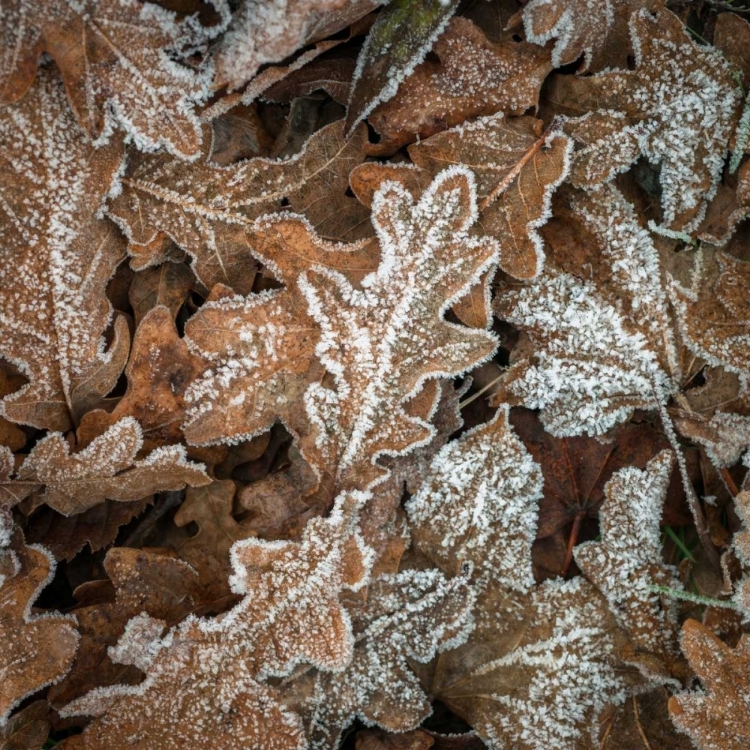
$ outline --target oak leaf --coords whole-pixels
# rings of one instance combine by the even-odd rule
[[[301,750],[305,743],[301,720],[280,703],[276,691],[260,682],[269,676],[288,674],[299,662],[307,662],[320,669],[341,670],[353,656],[351,621],[338,600],[341,589],[360,589],[367,581],[371,555],[357,531],[359,510],[368,497],[359,492],[340,496],[328,519],[313,518],[306,527],[301,542],[244,540],[232,547],[232,589],[245,598],[220,619],[202,620],[191,616],[139,655],[140,666],[148,672],[145,681],[135,687],[121,686],[93,691],[64,708],[63,715],[86,713],[99,717],[80,735],[68,743],[70,748],[163,747],[169,749],[190,746],[227,749],[241,746]],[[121,643],[123,653],[134,653],[127,643]]]
[[[23,462],[11,484],[21,488],[44,489],[40,499],[49,506],[65,515],[80,513],[107,499],[125,501],[137,500],[159,491],[182,489],[187,483],[197,487],[211,481],[205,473],[203,465],[187,461],[184,446],[175,445],[154,449],[145,459],[137,460],[136,456],[143,444],[142,430],[133,417],[125,417],[114,424],[79,453],[71,454],[69,445],[61,433],[51,433],[38,442]]]
[[[112,320],[112,308],[105,295],[106,284],[124,255],[124,243],[112,225],[95,215],[120,166],[123,148],[116,142],[95,150],[72,117],[63,88],[52,67],[43,67],[23,101],[0,110],[0,141],[6,166],[0,188],[3,219],[0,237],[4,259],[0,268],[0,354],[17,365],[30,382],[3,400],[4,417],[40,428],[66,430],[113,388],[126,361],[129,344],[128,328],[123,318],[116,319],[113,342],[107,347],[102,335]]]
[[[46,686],[63,678],[70,668],[78,646],[79,638],[73,617],[54,613],[34,615],[31,608],[41,591],[52,579],[56,563],[44,547],[25,545],[21,529],[14,529],[11,515],[7,508],[0,506],[0,613],[0,672],[3,677],[0,689],[0,725],[5,725],[13,708],[27,696]]]
[[[683,626],[682,647],[692,667],[705,684],[705,689],[678,693],[669,700],[670,715],[677,728],[689,735],[699,750],[741,750],[750,744],[750,728],[748,708],[750,697],[750,640],[744,634],[734,649],[724,643],[706,627],[694,620],[687,620]]]
[[[208,75],[177,63],[167,54],[201,36],[196,26],[177,22],[175,14],[153,3],[130,0],[87,0],[84,4],[61,0],[39,3],[28,0],[10,0],[3,14],[3,49],[0,65],[4,82],[0,99],[3,104],[15,102],[25,94],[34,80],[40,55],[48,52],[60,68],[68,97],[80,127],[92,138],[107,134],[115,124],[124,127],[138,147],[153,150],[161,146],[183,158],[194,158],[199,152],[202,135],[192,105],[208,97]]]
[[[287,208],[304,214],[322,236],[330,239],[357,240],[368,234],[366,212],[356,200],[346,196],[349,171],[364,159],[366,129],[362,125],[348,138],[343,137],[343,122],[336,122],[315,133],[299,153],[287,159],[255,158],[227,166],[219,166],[207,160],[187,163],[166,155],[134,155],[123,181],[124,191],[109,204],[108,215],[123,229],[130,241],[131,266],[139,270],[162,262],[161,246],[153,241],[163,232],[192,257],[195,275],[208,289],[220,282],[243,294],[251,291],[257,260],[253,238],[247,235],[257,217]]]
[[[391,154],[401,147],[477,116],[502,111],[508,114],[520,115],[537,104],[541,84],[551,69],[548,53],[534,45],[510,40],[493,43],[469,19],[453,18],[433,46],[432,52],[440,59],[436,62],[428,60],[417,66],[392,99],[376,108],[369,116],[369,121],[382,138],[373,151],[384,154]]]
[[[606,71],[590,78],[557,78],[559,86],[552,95],[559,100],[572,100],[580,110],[594,110],[565,129],[584,145],[575,155],[571,178],[575,185],[589,186],[608,181],[642,156],[660,167],[659,179],[664,223],[668,228],[689,232],[696,229],[705,213],[706,203],[714,194],[720,179],[728,144],[739,115],[739,92],[728,65],[717,50],[694,43],[676,16],[665,9],[653,15],[642,9],[631,17],[631,31],[637,66],[634,71]]]

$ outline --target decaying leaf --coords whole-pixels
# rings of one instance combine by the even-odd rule
[[[634,71],[606,71],[590,78],[567,78],[558,81],[564,90],[555,90],[555,98],[569,98],[581,110],[593,110],[586,116],[570,124],[569,132],[584,145],[575,155],[571,178],[578,185],[589,186],[608,181],[627,168],[642,155],[660,167],[659,178],[664,226],[689,232],[695,230],[704,215],[707,202],[716,191],[730,137],[739,115],[739,92],[728,65],[718,51],[694,43],[677,17],[665,10],[653,15],[642,9],[631,18],[631,28],[636,64]]]
[[[41,591],[53,578],[55,561],[43,547],[26,545],[21,530],[14,529],[10,511],[0,506],[0,675],[0,725],[5,725],[12,709],[25,698],[45,686],[61,680],[69,669],[75,655],[79,640],[74,618],[54,613],[34,615],[31,608]]]
[[[121,686],[95,690],[65,707],[63,715],[88,714],[98,717],[81,735],[67,741],[66,748],[124,748],[160,746],[170,750],[188,745],[217,748],[255,747],[302,750],[305,744],[301,720],[280,703],[277,692],[259,682],[270,675],[285,675],[297,664],[305,661],[320,669],[339,670],[349,663],[353,654],[352,623],[337,598],[341,588],[359,589],[367,580],[370,554],[356,528],[359,509],[366,498],[360,494],[341,495],[329,518],[309,521],[301,543],[246,540],[232,549],[232,589],[245,598],[228,613],[217,620],[186,619],[163,638],[148,646],[148,657],[141,648],[138,661],[148,676],[137,687]],[[133,653],[132,647],[120,641],[120,652]]]
[[[125,501],[137,500],[159,491],[181,489],[187,484],[198,486],[211,482],[203,466],[186,460],[186,452],[183,446],[175,445],[155,449],[145,458],[137,460],[136,456],[143,445],[142,431],[137,421],[131,417],[125,417],[117,422],[80,452],[71,454],[70,447],[61,433],[52,433],[39,441],[20,467],[11,485],[25,491],[44,489],[40,499],[50,507],[65,515],[83,512],[106,499]]]
[[[705,689],[681,693],[670,698],[669,707],[673,722],[681,730],[689,735],[699,750],[741,750],[750,744],[750,726],[748,708],[750,697],[750,642],[745,634],[734,649],[725,644],[707,628],[694,620],[689,620],[683,625],[682,647],[691,665],[705,684]]]
[[[124,256],[124,244],[113,225],[95,215],[122,161],[122,145],[117,142],[95,150],[72,116],[61,84],[52,66],[41,69],[33,86],[23,101],[0,110],[0,139],[5,167],[0,187],[2,262],[0,266],[0,354],[18,366],[30,383],[3,400],[3,413],[10,420],[43,428],[64,430],[77,423],[83,413],[111,390],[126,362],[129,342],[128,330],[123,319],[116,320],[113,342],[107,346],[102,335],[112,319],[112,308],[105,296],[105,285]]]
[[[42,3],[31,0],[11,0],[4,7],[2,22],[3,47],[0,62],[3,82],[0,99],[3,104],[15,102],[26,93],[34,80],[40,55],[47,52],[60,68],[69,100],[81,128],[93,138],[105,134],[116,124],[124,128],[139,147],[150,150],[162,146],[183,158],[197,157],[202,137],[192,105],[208,96],[208,76],[171,59],[169,52],[192,42],[198,27],[178,23],[175,14],[153,3],[133,0],[102,0],[77,3],[66,0],[51,0]]]

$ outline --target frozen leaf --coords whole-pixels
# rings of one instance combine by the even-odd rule
[[[392,153],[402,146],[463,122],[467,119],[500,111],[518,116],[537,104],[541,84],[551,68],[548,52],[530,44],[510,40],[493,43],[468,19],[454,18],[434,44],[433,51],[439,61],[428,60],[419,65],[400,86],[396,96],[372,112],[368,120],[382,138],[376,149],[383,153]]]
[[[663,563],[661,536],[659,522],[675,457],[670,451],[663,451],[651,460],[643,471],[630,467],[617,471],[605,486],[605,499],[600,511],[601,541],[584,543],[575,548],[575,560],[586,577],[602,592],[618,622],[630,634],[632,654],[627,660],[633,659],[650,673],[652,669],[668,677],[678,656],[677,634],[678,630],[676,601],[654,591],[652,586],[681,589],[676,569]]]
[[[13,530],[10,512],[0,506],[0,675],[0,725],[5,725],[13,708],[26,697],[46,686],[61,680],[69,669],[75,655],[79,640],[74,617],[53,613],[33,615],[31,611],[32,606],[44,587],[52,580],[56,562],[43,547],[26,545],[19,529]]]
[[[615,175],[626,170],[641,156],[660,167],[659,178],[664,225],[670,228],[689,232],[697,228],[705,212],[707,202],[716,192],[729,142],[739,114],[739,92],[728,65],[717,50],[694,43],[676,16],[665,10],[653,16],[644,10],[634,14],[630,21],[637,68],[632,71],[607,71],[589,78],[566,79],[555,93],[556,98],[571,98],[581,110],[595,110],[585,117],[572,122],[567,130],[585,146],[576,153],[571,178],[576,185],[589,186],[611,180]]]
[[[199,152],[201,133],[192,105],[208,97],[208,76],[175,62],[169,53],[188,43],[196,27],[178,23],[175,14],[153,3],[134,0],[87,0],[81,3],[63,0],[40,3],[33,0],[9,0],[3,11],[3,51],[0,57],[0,69],[4,83],[0,100],[4,105],[19,100],[33,83],[40,55],[45,52],[52,56],[61,71],[69,99],[81,128],[92,137],[107,135],[116,123],[125,129],[139,148],[153,150],[162,146],[182,158],[194,158]]]
[[[531,0],[510,22],[511,27],[518,22],[522,22],[527,41],[543,45],[554,39],[555,43],[552,49],[552,65],[557,68],[570,64],[583,57],[579,72],[615,67],[623,68],[627,67],[627,56],[632,53],[629,41],[628,22],[633,12],[642,8],[653,10],[661,7],[663,0]]]
[[[66,515],[83,512],[106,499],[124,501],[137,500],[160,491],[181,489],[187,484],[199,486],[210,482],[202,464],[187,462],[184,447],[176,445],[157,448],[140,461],[135,459],[143,444],[142,431],[136,420],[130,416],[120,420],[78,453],[71,454],[69,445],[61,433],[51,433],[37,443],[18,471],[15,481],[22,487],[45,487],[40,499],[52,508]]]
[[[354,654],[346,669],[333,673],[319,672],[306,681],[313,683],[310,696],[299,710],[305,721],[311,749],[323,750],[337,746],[343,730],[357,717],[369,726],[374,725],[399,733],[414,728],[431,712],[430,703],[409,665],[409,660],[426,663],[438,652],[463,642],[472,625],[470,614],[474,596],[464,576],[449,581],[438,570],[421,571],[412,570],[378,578],[369,586],[367,603],[361,610],[353,612]]]
[[[587,268],[592,281],[551,269],[532,284],[496,297],[494,308],[497,315],[527,332],[535,348],[533,357],[515,362],[503,389],[531,409],[542,409],[542,420],[549,432],[560,437],[582,434],[597,435],[626,420],[635,408],[653,408],[667,399],[679,375],[673,327],[664,294],[658,253],[648,233],[639,226],[633,209],[613,186],[607,186],[577,199],[575,209],[584,229],[591,233],[601,252]]]
[[[304,273],[299,283],[307,299],[309,313],[322,333],[315,352],[332,377],[334,389],[313,383],[305,392],[304,403],[313,434],[302,450],[313,466],[325,466],[339,484],[366,487],[384,475],[374,462],[380,454],[400,455],[429,440],[434,430],[422,419],[410,417],[403,406],[429,378],[456,376],[487,359],[494,351],[497,341],[491,333],[454,324],[444,320],[445,309],[462,297],[496,261],[498,247],[492,239],[468,237],[468,231],[476,219],[476,194],[472,173],[456,166],[439,174],[418,202],[397,182],[385,182],[373,200],[372,219],[381,245],[381,266],[362,281],[362,290],[354,288],[342,274],[323,268]]]
[[[200,360],[190,354],[184,341],[180,338],[171,313],[165,306],[158,306],[147,313],[136,331],[130,356],[125,372],[128,380],[127,391],[112,411],[94,410],[83,417],[78,433],[78,438],[100,435],[125,417],[135,419],[140,425],[145,440],[150,447],[180,442],[181,436],[180,428],[185,412],[185,390],[203,369]]]
[[[32,703],[13,715],[0,730],[0,750],[41,750],[47,739],[50,727],[49,717],[50,713],[50,706],[46,701],[40,700]]]
[[[74,610],[81,638],[80,646],[71,670],[64,679],[50,690],[49,699],[57,707],[63,705],[94,688],[125,682],[136,683],[141,676],[137,670],[113,662],[108,653],[109,648],[115,646],[130,619],[142,613],[173,623],[178,622],[190,613],[204,597],[197,574],[188,564],[164,555],[142,550],[116,547],[108,551],[102,565],[110,582],[90,581],[77,588],[74,595],[83,601]],[[99,590],[103,583],[108,584],[104,591]]]
[[[271,0],[244,0],[222,42],[218,52],[216,77],[220,86],[226,85],[230,90],[238,88],[255,75],[261,65],[284,60],[300,48],[338,32],[380,5],[380,0]]]
[[[675,282],[670,287],[673,302],[676,308],[678,324],[688,346],[711,365],[720,366],[744,376],[750,373],[750,299],[747,292],[750,287],[750,263],[740,260],[725,252],[716,252],[717,273],[712,274],[701,280],[700,293],[684,289]]]
[[[540,274],[544,260],[543,242],[536,229],[548,220],[551,214],[551,195],[568,173],[571,140],[560,132],[544,134],[541,121],[531,117],[505,118],[503,112],[452,128],[409,147],[409,154],[414,162],[434,175],[445,166],[460,163],[471,168],[477,179],[477,191],[480,204],[480,230],[498,239],[501,248],[499,265],[502,270],[518,279],[530,279]]]
[[[123,151],[117,142],[95,150],[74,121],[63,89],[52,67],[41,68],[37,80],[22,102],[0,109],[0,139],[5,167],[0,185],[0,251],[4,257],[0,267],[0,354],[18,366],[30,383],[3,400],[4,417],[40,428],[66,430],[113,388],[128,356],[129,337],[124,318],[116,320],[113,342],[107,347],[102,335],[111,322],[112,309],[105,295],[106,284],[124,255],[124,243],[113,225],[94,216],[120,166]]]
[[[343,136],[343,122],[335,122],[314,134],[299,153],[287,159],[254,158],[224,167],[203,160],[188,164],[167,155],[134,155],[123,181],[124,191],[109,204],[108,214],[123,228],[129,239],[133,267],[139,269],[162,262],[160,246],[154,243],[160,233],[165,233],[193,259],[193,268],[198,279],[208,288],[220,282],[243,294],[251,291],[257,259],[252,231],[253,220],[263,214],[289,208],[304,215],[322,236],[331,239],[359,239],[366,235],[367,213],[355,198],[346,197],[349,171],[364,159],[366,130],[362,125],[347,140]]]
[[[471,563],[476,581],[485,586],[491,581],[520,592],[529,591],[534,582],[531,566],[531,547],[536,534],[537,505],[542,493],[542,476],[539,465],[532,459],[508,422],[508,406],[499,409],[492,421],[477,427],[444,446],[432,462],[430,473],[418,492],[406,505],[413,543],[416,550],[447,572],[456,575],[464,564]]]
[[[725,468],[735,465],[750,447],[750,416],[728,412],[718,412],[709,419],[693,411],[689,417],[675,419],[675,426],[681,435],[703,446],[709,459],[717,468]]]
[[[598,724],[599,714],[606,705],[621,703],[641,679],[622,665],[617,654],[623,643],[623,635],[616,627],[605,603],[588,582],[579,577],[570,581],[547,581],[524,599],[491,598],[479,604],[475,615],[480,629],[465,645],[441,655],[423,674],[425,689],[453,712],[468,722],[489,746],[522,750],[574,750]]]
[[[310,520],[301,542],[244,540],[232,548],[232,589],[245,598],[224,616],[210,621],[190,617],[168,633],[157,645],[149,643],[150,663],[145,681],[135,687],[121,686],[95,690],[63,709],[65,715],[85,713],[100,717],[69,744],[73,748],[158,747],[173,750],[187,746],[211,748],[262,747],[269,750],[290,749],[301,750],[305,745],[301,720],[279,702],[276,691],[258,682],[270,675],[285,675],[299,662],[307,662],[322,670],[341,670],[352,660],[354,645],[350,619],[338,600],[340,589],[359,589],[366,581],[371,559],[357,530],[358,511],[367,497],[356,493],[340,496],[329,518]]]
[[[669,708],[672,719],[678,729],[688,734],[699,750],[744,750],[750,743],[750,712],[747,707],[750,700],[750,639],[744,634],[734,649],[725,644],[707,628],[694,620],[689,620],[683,626],[682,647],[691,665],[704,683],[705,689],[680,693],[670,698]]]
[[[400,85],[424,59],[454,13],[458,2],[454,0],[393,0],[378,16],[361,48],[354,73],[347,114],[347,131],[351,129],[370,114],[374,108],[392,98]]]
[[[705,220],[698,233],[699,239],[712,244],[722,244],[729,240],[739,224],[750,215],[750,161],[746,161],[740,168],[737,178],[737,185],[732,188],[721,184],[716,197],[711,203],[708,208]]]

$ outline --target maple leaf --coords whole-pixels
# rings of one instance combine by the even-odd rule
[[[343,731],[356,717],[369,726],[376,725],[392,731],[402,732],[418,726],[431,712],[430,703],[409,666],[409,660],[426,663],[438,652],[462,643],[472,626],[470,613],[474,598],[465,576],[447,580],[437,569],[411,570],[378,578],[368,588],[367,606],[353,612],[354,652],[352,660],[343,671],[332,673],[319,672],[306,680],[302,678],[290,687],[310,693],[301,707],[296,700],[284,697],[303,716],[311,749],[336,747]]]
[[[122,654],[138,653],[139,664],[148,676],[138,687],[120,686],[95,690],[65,707],[63,715],[86,713],[99,717],[80,735],[68,743],[74,748],[121,747],[181,747],[234,748],[238,746],[300,749],[305,745],[301,720],[279,702],[277,692],[259,682],[270,675],[286,675],[303,660],[320,669],[337,670],[349,663],[354,653],[350,619],[337,599],[341,589],[359,589],[366,583],[372,556],[357,531],[358,512],[368,497],[361,493],[340,495],[328,519],[313,518],[304,530],[302,542],[245,540],[232,547],[232,589],[245,598],[220,619],[206,621],[190,616],[158,642],[148,644],[147,654],[125,641],[119,647]]]
[[[504,586],[517,591],[527,591],[533,584],[531,565],[531,547],[536,534],[537,504],[542,494],[542,476],[539,465],[533,460],[508,423],[509,407],[499,408],[491,421],[465,433],[459,439],[446,444],[432,461],[429,476],[406,506],[414,548],[445,571],[456,574],[465,563],[472,563],[475,579],[481,587],[493,580],[501,579]]]
[[[705,689],[679,693],[669,699],[669,712],[677,728],[689,735],[699,750],[741,750],[750,744],[750,725],[747,705],[750,697],[750,640],[744,634],[734,649],[725,644],[707,628],[694,620],[687,620],[683,626],[682,647],[692,667],[705,684]]]
[[[48,699],[56,706],[64,705],[94,688],[125,682],[136,684],[141,675],[138,671],[111,658],[108,654],[108,649],[115,646],[130,619],[142,613],[173,623],[179,621],[192,611],[198,603],[206,600],[196,572],[186,563],[168,556],[143,550],[116,547],[109,550],[103,562],[103,568],[110,580],[87,582],[75,590],[75,596],[83,601],[74,609],[80,635],[80,645],[71,669],[65,677],[50,689]]]
[[[671,298],[676,308],[678,325],[686,343],[692,351],[712,365],[721,366],[744,377],[750,373],[750,307],[746,291],[750,278],[750,263],[740,260],[725,252],[718,251],[715,256],[718,273],[708,273],[700,282],[700,286],[704,291],[700,294],[692,290],[685,289],[673,281],[670,287]],[[715,279],[711,285],[712,274]]]
[[[40,499],[50,507],[65,515],[82,512],[107,499],[125,501],[137,500],[159,491],[182,489],[186,484],[199,485],[211,483],[202,465],[187,461],[184,447],[177,445],[157,448],[141,461],[135,459],[143,444],[142,430],[133,417],[125,417],[117,422],[80,452],[73,455],[62,433],[51,433],[38,442],[26,458],[6,491],[13,494],[44,489]]]
[[[628,36],[628,22],[633,12],[645,8],[652,11],[662,7],[662,0],[536,0],[532,0],[508,22],[510,27],[522,22],[527,41],[544,46],[552,39],[556,40],[552,49],[552,65],[557,68],[573,63],[583,56],[579,72],[609,68],[626,68],[627,57],[631,52]]]
[[[676,568],[663,564],[659,521],[674,462],[672,451],[663,451],[649,461],[644,471],[629,467],[617,471],[604,487],[605,499],[600,511],[601,541],[584,543],[575,548],[575,560],[582,572],[602,592],[620,625],[629,633],[636,664],[644,663],[648,672],[669,677],[678,655],[677,636],[678,628],[676,603],[651,588],[657,586],[679,590],[680,586]]]
[[[63,678],[72,663],[79,641],[74,618],[54,613],[35,615],[31,613],[31,607],[44,587],[52,580],[56,563],[44,547],[26,545],[21,531],[13,528],[12,516],[7,508],[0,506],[0,644],[0,672],[3,678],[0,688],[0,727],[5,725],[13,708],[25,698],[40,689]]]
[[[160,263],[164,260],[160,245],[154,241],[163,232],[192,257],[195,276],[208,288],[221,283],[243,293],[251,291],[257,257],[254,253],[256,238],[247,236],[254,219],[265,213],[290,208],[305,215],[321,235],[330,239],[359,239],[366,235],[366,212],[355,199],[346,197],[349,171],[363,160],[366,130],[362,125],[348,138],[343,137],[343,122],[335,122],[311,136],[299,153],[287,159],[256,158],[227,166],[219,166],[208,160],[189,163],[164,155],[134,155],[123,181],[123,193],[109,203],[108,214],[123,230],[130,240],[131,265],[138,270]]]
[[[706,203],[714,194],[718,185],[729,140],[738,116],[739,94],[728,65],[717,50],[694,43],[677,17],[664,9],[653,16],[643,9],[633,15],[630,24],[637,67],[632,71],[606,71],[590,78],[557,78],[559,85],[552,94],[555,99],[574,101],[579,110],[593,110],[587,116],[573,121],[567,130],[584,145],[575,155],[571,178],[575,185],[589,186],[608,181],[643,156],[660,167],[659,178],[664,224],[669,228],[689,232],[696,229],[705,213]]]
[[[582,434],[597,435],[626,420],[635,408],[652,408],[666,401],[679,379],[680,371],[674,339],[674,330],[663,290],[659,255],[647,232],[639,226],[632,207],[613,186],[607,186],[576,198],[575,211],[585,230],[592,234],[601,254],[589,267],[590,280],[552,268],[531,285],[495,297],[495,314],[528,332],[535,349],[533,358],[520,360],[512,366],[503,392],[521,400],[529,408],[542,410],[541,418],[548,431],[559,437]]]
[[[500,246],[499,267],[519,280],[533,278],[541,272],[544,260],[542,239],[536,229],[551,217],[551,195],[567,175],[572,144],[570,139],[559,131],[543,134],[541,121],[531,117],[507,118],[501,112],[445,131],[408,147],[409,154],[414,163],[434,174],[447,165],[460,163],[471,168],[477,180],[477,190],[480,207],[479,230],[498,239]]]
[[[367,119],[382,138],[374,150],[382,154],[391,154],[404,145],[430,136],[469,118],[501,111],[519,116],[537,103],[540,87],[551,68],[548,53],[531,44],[509,40],[493,43],[469,19],[453,18],[431,49],[440,61],[428,60],[419,65],[401,84],[396,95],[373,111]]]
[[[0,110],[0,138],[5,166],[0,190],[3,218],[0,230],[4,260],[0,269],[0,354],[15,364],[31,382],[3,400],[3,413],[8,419],[42,428],[66,430],[113,388],[127,358],[130,337],[124,318],[115,322],[114,339],[107,349],[102,335],[112,319],[112,308],[105,296],[106,284],[124,255],[124,244],[111,224],[94,216],[123,159],[121,145],[115,142],[95,150],[73,119],[62,87],[51,67],[44,67],[23,101]]]
[[[234,17],[231,25],[221,42],[216,61],[217,70],[216,77],[220,86],[226,85],[230,90],[238,88],[253,77],[262,64],[282,61],[301,48],[336,33],[376,8],[381,4],[381,0],[357,0],[350,2],[343,0],[281,0],[270,5],[260,0],[244,0]]]
[[[167,52],[200,40],[201,34],[196,25],[177,22],[175,14],[152,3],[133,0],[100,0],[75,3],[70,0],[51,0],[42,4],[29,0],[9,0],[3,15],[3,49],[0,66],[4,83],[0,100],[3,104],[13,103],[25,94],[34,80],[40,55],[48,52],[60,68],[69,100],[81,128],[91,137],[106,136],[115,124],[124,128],[139,148],[153,150],[161,146],[184,159],[198,156],[201,138],[198,121],[192,110],[193,104],[207,98],[209,76],[174,62]]]

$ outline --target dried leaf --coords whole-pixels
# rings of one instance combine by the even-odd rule
[[[32,703],[12,716],[0,730],[0,750],[41,750],[47,739],[50,727],[49,717],[50,707],[46,701],[40,700]]]
[[[43,547],[26,545],[19,529],[14,530],[10,511],[0,506],[0,622],[0,672],[3,678],[0,688],[0,727],[5,725],[13,708],[25,698],[46,686],[60,680],[70,668],[79,642],[74,618],[54,613],[35,615],[31,612],[32,605],[54,574],[55,561]]]
[[[148,312],[159,306],[164,306],[170,310],[173,319],[177,317],[178,311],[196,284],[195,278],[188,268],[182,263],[167,261],[155,268],[148,268],[139,273],[135,274],[129,289],[129,301],[135,314],[135,322],[137,328]]]
[[[40,499],[50,507],[65,515],[80,513],[107,499],[123,501],[137,500],[160,491],[181,489],[186,485],[199,486],[211,482],[202,465],[187,461],[184,447],[177,445],[157,448],[141,461],[135,459],[143,444],[142,431],[136,420],[127,416],[116,423],[79,453],[71,454],[69,445],[61,433],[51,433],[37,443],[20,468],[14,483],[23,488],[45,489]]]
[[[40,428],[66,430],[113,388],[128,356],[129,337],[124,319],[116,320],[113,342],[106,348],[102,334],[111,322],[112,309],[105,296],[106,284],[124,255],[124,244],[113,225],[94,216],[122,161],[121,146],[116,142],[95,151],[72,117],[63,89],[51,67],[41,69],[36,82],[23,101],[0,110],[0,134],[6,167],[0,187],[2,210],[5,217],[0,234],[5,259],[0,268],[0,354],[16,364],[30,383],[3,400],[4,417]]]
[[[189,38],[200,33],[196,27],[178,23],[175,14],[153,3],[130,0],[102,0],[80,4],[62,0],[39,3],[32,0],[9,0],[3,14],[3,51],[0,62],[4,82],[0,103],[7,104],[19,100],[33,83],[40,54],[48,52],[60,68],[69,100],[81,128],[91,137],[106,136],[115,124],[125,129],[140,148],[150,150],[162,147],[183,158],[194,158],[199,152],[201,133],[192,106],[208,96],[208,76],[173,61],[168,52],[195,40]]]
[[[509,41],[493,43],[468,19],[456,18],[451,20],[443,34],[437,40],[432,49],[440,62],[428,60],[418,66],[401,85],[396,96],[372,112],[368,120],[382,138],[376,149],[379,153],[390,154],[402,146],[427,137],[474,117],[501,111],[518,116],[537,104],[540,86],[551,68],[548,53],[531,44]]]

